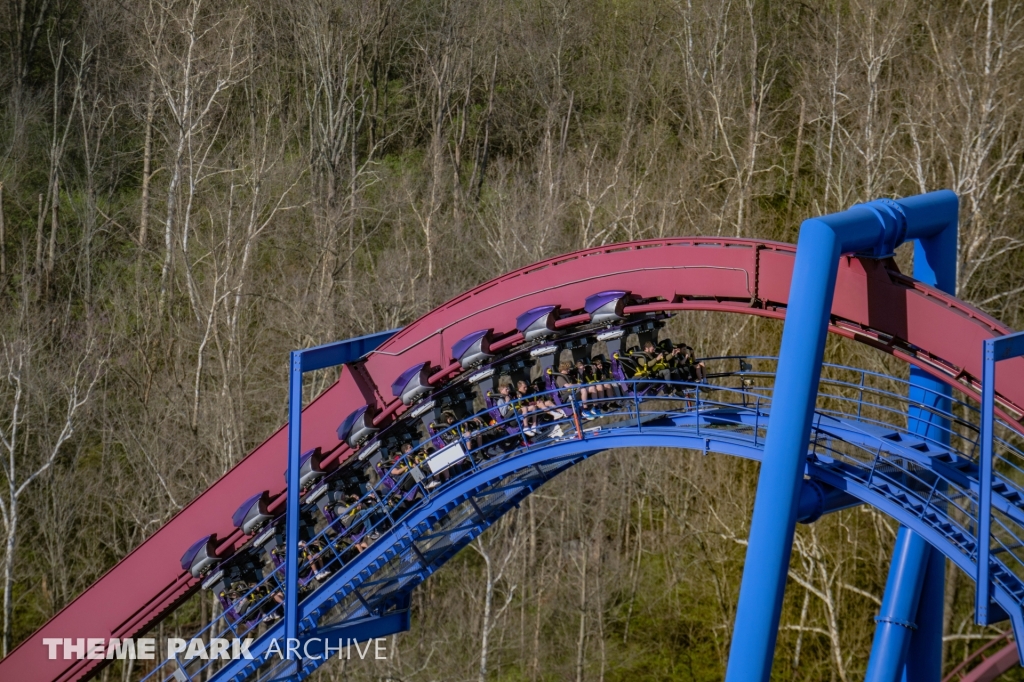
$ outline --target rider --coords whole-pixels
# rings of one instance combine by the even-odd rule
[[[584,418],[590,420],[600,417],[602,413],[598,407],[588,407],[588,400],[604,401],[605,393],[603,387],[597,384],[598,379],[592,367],[581,358],[576,361],[575,368],[575,376],[580,387],[581,407]]]
[[[706,377],[705,364],[701,361],[695,359],[693,348],[684,344],[683,349],[681,364],[685,369],[685,375],[688,380],[703,383]]]
[[[605,360],[603,355],[597,354],[592,359],[592,368],[596,381],[600,383],[605,393],[605,398],[617,398],[620,394],[617,384],[610,382],[612,378],[610,368],[605,365]]]
[[[523,421],[524,427],[523,434],[529,437],[536,435],[537,416],[533,413],[537,411],[537,399],[526,380],[521,379],[517,381],[515,391],[519,406],[519,410]]]

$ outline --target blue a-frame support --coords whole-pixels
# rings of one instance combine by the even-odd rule
[[[773,402],[789,409],[771,411],[750,530],[726,678],[727,682],[769,682],[791,553],[800,488],[804,473],[810,432],[840,256],[858,252],[874,257],[886,257],[907,240],[919,240],[923,254],[936,253],[936,275],[945,276],[938,266],[938,254],[949,254],[949,244],[953,245],[954,268],[958,199],[953,192],[945,190],[896,200],[881,199],[835,214],[804,221],[801,226],[780,353]]]
[[[284,596],[285,644],[299,640],[298,625],[299,600],[298,595],[298,545],[300,502],[299,497],[299,480],[301,445],[301,430],[303,379],[304,373],[341,365],[357,360],[378,347],[400,330],[395,329],[364,336],[290,352],[287,486],[285,588]],[[284,645],[282,651],[288,650]]]
[[[886,588],[876,626],[865,682],[939,682],[942,670],[942,636],[945,578],[945,559],[917,533],[901,525],[894,546]],[[950,415],[952,392],[950,385],[911,365],[908,410],[908,430],[936,443],[948,446],[950,442],[950,422],[941,415]],[[916,241],[914,256],[914,279],[950,294],[955,294],[957,257],[957,222],[954,214],[951,223],[934,237]]]
[[[1007,617],[1000,608],[991,602],[991,550],[993,459],[995,390],[995,374],[998,361],[1024,356],[1024,331],[1008,335],[985,340],[983,346],[982,398],[981,432],[979,436],[981,443],[981,456],[979,466],[979,487],[977,540],[978,554],[976,584],[975,620],[978,625],[988,625]]]

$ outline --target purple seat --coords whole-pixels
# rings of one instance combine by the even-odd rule
[[[244,625],[249,629],[256,627],[262,619],[262,615],[259,609],[250,609],[252,616],[247,611],[248,618],[238,613],[237,608],[237,602],[233,603],[228,600],[225,596],[218,594],[218,601],[221,603],[225,617],[229,622],[233,626],[240,622],[244,622]]]
[[[270,552],[274,567],[279,573],[282,584],[285,579],[285,556]],[[298,584],[303,587],[315,578],[315,572],[311,567],[307,566],[305,573],[307,574],[303,576],[303,563],[300,557],[299,568],[300,568]]]
[[[520,429],[517,422],[513,419],[510,422],[509,418],[501,414],[500,407],[497,402],[497,398],[489,392],[484,395],[485,405],[491,418],[497,423],[502,425],[509,435],[515,435],[519,433]],[[514,410],[514,406],[509,408]]]
[[[561,395],[563,388],[557,385],[557,377],[561,376],[567,379],[566,375],[556,372],[549,368],[543,375],[544,387],[553,400],[558,406],[562,406],[566,404]]]
[[[438,450],[443,448],[447,445],[439,434],[445,429],[440,429],[432,423],[427,426],[427,428],[430,438],[431,444]]]

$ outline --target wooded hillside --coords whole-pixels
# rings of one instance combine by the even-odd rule
[[[548,256],[597,244],[670,235],[713,235],[795,240],[800,220],[874,198],[950,188],[961,196],[959,295],[1019,329],[1024,288],[1024,6],[1012,1],[806,0],[295,0],[247,3],[236,0],[9,0],[0,5],[0,456],[2,648],[6,653],[286,420],[287,350],[402,325],[476,283]],[[326,665],[317,679],[486,680],[718,680],[724,672],[757,470],[754,465],[694,453],[645,451],[602,454],[544,488],[417,591],[413,630],[390,641],[388,662]],[[853,681],[863,675],[896,525],[873,511],[854,508],[799,529],[776,662],[776,679]],[[705,355],[776,352],[780,327],[772,322],[696,313],[676,319],[673,332]],[[951,570],[947,582],[947,668],[1000,629],[972,626],[973,582]],[[191,633],[214,609],[207,594],[160,626],[162,635]],[[873,351],[833,342],[830,358],[905,371]],[[115,665],[102,679],[139,677]]]

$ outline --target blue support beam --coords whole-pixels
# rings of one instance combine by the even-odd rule
[[[882,199],[833,215],[807,220],[801,226],[780,353],[773,403],[789,408],[771,412],[753,513],[726,678],[727,682],[769,682],[793,539],[799,495],[805,469],[809,438],[840,255],[861,252],[874,257],[886,257],[905,240],[934,238],[956,221],[958,202],[954,192],[940,191],[896,201]]]
[[[895,544],[883,602],[876,623],[876,629],[865,682],[877,682],[881,680],[897,681],[902,671],[911,633],[917,630],[916,616],[929,557],[929,545],[921,536],[906,528],[901,526]]]
[[[919,538],[926,554],[915,621],[917,628],[909,634],[909,642],[905,649],[901,678],[902,682],[938,682],[942,676],[943,661],[942,656],[943,619],[945,592],[945,560],[939,551],[929,545],[914,532],[901,527],[901,531]],[[939,414],[950,414],[952,407],[952,387],[921,369],[912,366],[910,370],[909,413],[908,426],[910,431],[939,444],[949,446],[951,423]],[[955,220],[951,225],[931,239],[920,240],[915,244],[914,263],[914,278],[949,294],[956,294],[957,244],[957,224]]]
[[[285,643],[299,638],[298,553],[299,516],[300,512],[299,481],[301,445],[302,383],[304,373],[355,361],[378,347],[401,329],[386,331],[297,351],[290,352],[287,490],[286,519],[286,544],[284,605]]]
[[[402,329],[396,328],[391,330],[379,332],[297,351],[301,357],[301,371],[307,372],[340,365],[355,361],[374,350]]]
[[[942,669],[942,615],[944,607],[945,564],[943,557],[920,536],[906,527],[901,527],[894,547],[886,591],[877,624],[865,682],[939,682]],[[947,384],[913,365],[910,370],[910,387],[908,393],[908,430],[932,442],[948,446],[950,442],[950,422],[941,415],[950,415],[952,390]],[[955,213],[950,223],[935,236],[918,240],[914,245],[914,278],[949,294],[955,294],[957,258],[957,223]]]
[[[302,383],[303,374],[301,361],[302,351],[291,351],[290,356],[289,397],[289,428],[288,432],[289,450],[287,473],[286,532],[286,545],[284,606],[285,618],[285,641],[298,638],[298,569],[299,497],[299,483],[301,440]]]
[[[983,341],[982,399],[981,431],[979,436],[981,443],[981,453],[979,469],[978,530],[978,554],[976,584],[975,622],[980,625],[988,625],[1005,617],[1003,611],[992,604],[991,560],[992,490],[994,467],[993,456],[996,362],[1003,360],[1024,356],[1024,331]]]
[[[928,545],[928,560],[921,591],[916,618],[917,628],[912,634],[904,663],[903,682],[936,682],[941,680],[943,667],[942,646],[944,611],[946,564],[946,557],[935,547]]]
[[[318,666],[331,657],[353,658],[353,645],[355,645],[355,657],[372,660],[376,657],[375,647],[371,649],[369,641],[409,630],[411,625],[410,612],[408,608],[409,597],[405,595],[401,609],[382,616],[371,616],[323,628],[299,637],[295,651],[299,657],[284,661],[273,670],[272,682],[295,682],[311,674],[306,668],[311,661]],[[357,644],[368,642],[362,650]]]
[[[992,363],[1024,355],[1024,333],[1015,333],[987,341],[986,344],[991,344]],[[994,384],[991,388],[994,397]]]
[[[978,549],[976,588],[975,621],[981,625],[990,625],[989,610],[991,583],[989,574],[990,562],[991,514],[994,409],[995,359],[995,340],[985,340],[983,348],[982,402],[982,414],[980,439],[982,444],[979,473],[978,524],[977,531]]]
[[[300,650],[306,658],[322,658],[326,650],[336,652],[347,645],[384,637],[409,630],[411,625],[410,612],[406,609],[381,616],[373,616],[318,630],[314,636],[302,638]]]

